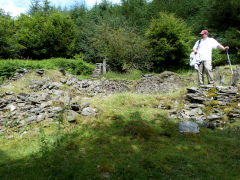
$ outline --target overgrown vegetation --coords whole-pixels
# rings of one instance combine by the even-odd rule
[[[49,0],[34,0],[28,12],[15,18],[8,16],[5,12],[1,10],[0,17],[0,22],[1,26],[0,31],[0,43],[1,47],[0,54],[0,58],[20,58],[41,59],[57,57],[71,58],[76,54],[82,54],[85,61],[95,63],[107,59],[109,67],[112,71],[130,71],[132,68],[151,71],[161,71],[167,69],[177,69],[186,65],[190,49],[192,48],[194,42],[199,39],[198,34],[203,29],[208,29],[211,36],[217,38],[218,41],[225,45],[229,45],[233,63],[239,63],[239,51],[240,47],[239,40],[240,35],[239,22],[240,5],[239,1],[233,0],[226,1],[222,0],[213,0],[211,1],[201,0],[157,0],[150,1],[144,0],[122,0],[120,4],[113,4],[109,1],[105,0],[90,9],[82,5],[77,4],[69,9],[62,9],[51,6]],[[216,58],[213,65],[222,65],[227,60],[222,52],[220,53],[215,53]]]
[[[64,68],[64,70],[76,75],[87,75],[91,74],[94,69],[94,66],[90,64],[85,62],[81,59],[76,56],[76,59],[69,59],[59,58],[43,60],[39,61],[33,60],[0,60],[1,65],[0,68],[0,77],[4,78],[8,78],[10,77],[14,74],[17,69],[30,69],[28,70],[35,69],[55,69]]]

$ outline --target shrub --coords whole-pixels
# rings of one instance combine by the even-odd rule
[[[29,57],[33,59],[41,59],[55,57],[71,57],[75,51],[76,29],[75,25],[68,15],[58,12],[54,12],[48,15],[45,15],[41,13],[37,13],[33,15],[27,16],[22,14],[16,22],[17,26],[19,27],[15,37],[18,39],[19,44],[21,44],[23,48],[20,53],[20,55],[26,58]]]
[[[226,55],[224,54],[219,50],[215,50],[213,51],[212,60],[212,65],[214,66],[218,66],[223,65],[227,63]]]
[[[110,28],[106,25],[100,25],[98,31],[99,29],[99,37],[94,39],[93,47],[97,49],[99,55],[102,59],[106,58],[111,70],[118,71],[126,71],[132,69],[132,68],[137,69],[149,69],[151,66],[148,60],[148,56],[149,52],[146,46],[146,42],[137,34],[135,32],[126,30],[121,28],[117,29]]]
[[[146,32],[146,35],[148,39],[148,45],[151,50],[152,57],[151,57],[154,64],[154,70],[159,71],[163,70],[168,67],[172,67],[183,66],[188,64],[188,58],[190,51],[190,45],[192,38],[190,30],[187,26],[184,21],[175,17],[174,14],[169,14],[161,11],[158,18],[152,20],[149,27]]]
[[[94,66],[85,62],[81,59],[70,59],[58,58],[54,58],[56,59],[40,60],[42,61],[32,60],[0,60],[1,65],[0,68],[0,77],[4,78],[8,78],[12,76],[18,68],[19,69],[24,69],[22,68],[29,69],[58,69],[62,67],[67,71],[75,75],[84,75],[91,74],[94,69]]]

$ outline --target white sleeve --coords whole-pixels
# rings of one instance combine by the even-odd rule
[[[193,49],[197,49],[199,40],[195,43],[195,44],[193,48]]]
[[[216,41],[216,40],[212,38],[212,47],[213,49],[217,49],[219,47],[217,46],[221,44],[220,43]]]

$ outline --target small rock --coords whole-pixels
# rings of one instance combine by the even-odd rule
[[[77,117],[79,114],[72,110],[71,109],[68,113],[68,114],[67,118],[68,122],[75,122]]]
[[[15,93],[11,92],[5,92],[5,95],[13,95]]]
[[[8,135],[8,140],[10,140],[14,138],[13,134],[12,136],[11,134],[9,137]]]
[[[46,117],[46,115],[45,114],[41,114],[37,116],[37,122],[39,122],[43,121]]]
[[[44,70],[42,69],[40,69],[35,72],[39,75],[43,75],[44,74]]]
[[[37,117],[36,116],[33,116],[26,118],[25,122],[27,123],[27,124],[37,120]]]
[[[67,80],[62,78],[61,80],[60,78],[60,82],[63,84],[66,84],[67,82]]]
[[[88,107],[83,109],[81,114],[85,116],[96,116],[96,109],[90,108],[92,107]]]
[[[206,119],[211,121],[214,120],[218,120],[224,118],[222,116],[214,115],[210,115],[209,117],[208,115]]]
[[[83,103],[81,106],[81,110],[84,110],[82,109],[86,108],[90,106],[90,103],[86,102],[87,103]]]
[[[54,107],[52,110],[52,112],[57,113],[61,112],[63,109],[62,107]]]
[[[12,104],[11,104],[7,106],[7,110],[8,109],[12,112],[16,110],[16,106],[15,106]]]
[[[41,102],[40,108],[42,109],[48,107],[49,107],[53,104],[49,102],[43,102],[42,104]]]
[[[183,121],[179,123],[179,127],[177,128],[179,128],[179,132],[183,133],[184,132],[188,132],[197,133],[201,132],[199,130],[198,124],[190,121]]]

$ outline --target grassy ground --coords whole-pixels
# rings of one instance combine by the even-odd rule
[[[127,179],[134,179],[138,180],[153,179],[200,179],[204,180],[209,179],[234,180],[240,179],[240,123],[236,123],[227,127],[223,130],[212,130],[201,127],[199,134],[182,134],[178,132],[178,121],[169,119],[167,111],[155,108],[161,103],[170,108],[175,105],[174,102],[178,102],[177,108],[181,109],[184,103],[184,96],[186,92],[186,86],[173,94],[145,95],[126,93],[117,94],[105,97],[94,97],[89,100],[91,106],[97,108],[99,112],[98,117],[89,117],[79,116],[77,122],[73,124],[61,121],[62,116],[59,116],[53,123],[47,122],[27,126],[19,132],[9,132],[0,136],[0,179],[7,180],[58,179]],[[186,78],[192,76],[196,77],[196,72],[190,72],[186,73],[180,73]],[[127,78],[138,79],[140,73],[136,75],[127,74],[123,79]],[[105,75],[105,78],[112,79],[115,75]],[[223,66],[221,70],[225,70]]]
[[[154,105],[160,101],[164,101],[164,96],[139,95],[127,93],[128,94],[119,94],[104,98],[92,98],[91,104],[103,110],[98,117],[90,118],[80,117],[76,124],[60,123],[56,120],[54,124],[33,125],[27,128],[29,134],[21,136],[21,133],[15,133],[13,140],[8,140],[8,136],[13,134],[0,136],[0,179],[88,179],[104,179],[109,176],[109,179],[227,179],[240,179],[240,134],[239,127],[229,127],[224,130],[213,130],[202,128],[200,134],[180,134],[177,129],[177,121],[167,119],[167,115],[166,111],[155,109]],[[167,98],[174,98],[170,96]]]

